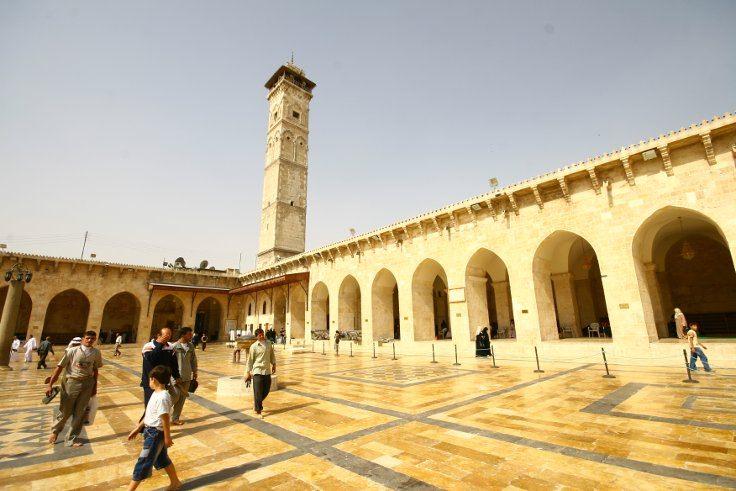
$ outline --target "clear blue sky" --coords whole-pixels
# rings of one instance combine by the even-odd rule
[[[361,233],[486,191],[489,176],[509,184],[736,108],[736,1],[417,2],[70,1],[0,1],[0,166],[4,195],[0,209],[0,240],[13,250],[78,257],[85,229],[90,231],[88,250],[104,260],[156,265],[182,254],[192,265],[206,257],[216,267],[235,267],[242,251],[244,270],[252,268],[256,254],[267,115],[265,80],[295,51],[295,60],[317,84],[311,108],[307,245],[309,249],[347,237],[350,226]]]

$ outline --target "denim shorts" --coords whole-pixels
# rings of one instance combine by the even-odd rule
[[[163,431],[152,427],[145,427],[143,431],[143,448],[135,465],[132,478],[135,481],[141,481],[152,476],[152,467],[154,467],[159,470],[169,466],[172,463],[168,456],[167,449],[165,445]]]

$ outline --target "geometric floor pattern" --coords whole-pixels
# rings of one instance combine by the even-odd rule
[[[697,489],[736,488],[736,369],[723,369],[712,375],[696,374],[699,384],[683,384],[683,369],[655,367],[613,367],[616,378],[604,378],[599,364],[564,364],[543,366],[545,373],[534,373],[531,366],[506,363],[494,370],[486,359],[461,359],[459,367],[411,357],[397,359],[277,351],[280,388],[265,401],[265,419],[256,418],[245,399],[216,395],[217,377],[243,374],[244,365],[231,363],[230,349],[212,344],[205,353],[199,351],[200,387],[184,408],[185,426],[173,428],[174,445],[168,451],[187,489],[536,489]],[[44,443],[50,431],[55,407],[42,405],[43,379],[50,373],[16,361],[13,371],[0,372],[0,485],[4,489],[108,489],[126,487],[142,443],[125,441],[143,411],[139,348],[127,345],[121,358],[112,358],[109,346],[102,349],[106,364],[100,372],[99,407],[95,422],[85,428],[86,445],[79,449]],[[140,489],[160,489],[169,483],[164,473],[156,472]]]

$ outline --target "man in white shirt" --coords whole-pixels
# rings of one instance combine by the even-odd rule
[[[115,340],[115,349],[114,356],[120,356],[121,354],[120,347],[123,341],[122,336],[121,334],[118,334]]]
[[[264,329],[258,328],[255,332],[257,341],[250,346],[245,380],[246,384],[253,379],[254,401],[254,409],[256,414],[261,415],[263,408],[263,402],[269,393],[271,385],[271,375],[276,372],[276,361],[275,354],[272,343],[265,339]]]
[[[25,349],[25,362],[32,362],[32,356],[33,352],[37,349],[38,345],[36,339],[31,334],[29,338],[24,345]]]
[[[703,349],[707,349],[707,347],[699,342],[697,333],[698,329],[698,323],[690,323],[690,329],[687,333],[687,337],[690,348],[691,355],[690,360],[690,370],[693,371],[697,370],[696,365],[697,358],[700,358],[706,372],[713,372],[708,362],[708,357],[704,354]]]
[[[21,342],[18,338],[19,337],[15,336],[11,345],[10,361],[16,361],[19,348],[20,348]]]

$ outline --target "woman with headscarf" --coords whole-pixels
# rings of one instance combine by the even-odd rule
[[[475,339],[476,353],[476,357],[481,357],[485,356],[483,353],[484,348],[483,331],[483,327],[478,327],[476,333]]]
[[[490,340],[488,327],[483,327],[481,334],[482,341],[483,345],[482,356],[486,357],[490,357]]]
[[[687,321],[685,316],[680,308],[674,308],[674,317],[676,333],[679,339],[685,339],[686,335],[687,327]]]

